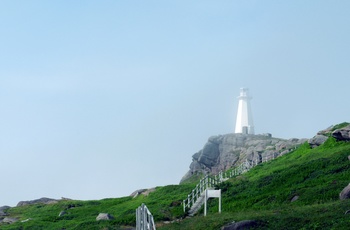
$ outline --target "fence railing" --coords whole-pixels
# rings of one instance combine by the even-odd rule
[[[200,181],[188,196],[187,199],[183,200],[183,208],[184,212],[192,207],[204,191],[208,188],[213,187],[218,184],[226,180],[235,176],[237,176],[247,171],[259,163],[254,164],[254,162],[250,162],[247,160],[241,164],[237,167],[225,172],[220,172],[216,175],[212,177],[208,175],[207,175],[202,179]]]
[[[188,196],[187,199],[183,200],[183,208],[185,213],[186,211],[186,209],[190,209],[198,199],[204,191],[208,188],[213,187],[220,182],[217,179],[213,178],[208,175],[207,175],[202,179],[200,181]]]
[[[156,228],[153,217],[151,213],[145,204],[143,204],[137,208],[136,211],[136,230],[156,230]]]
[[[260,159],[250,160],[247,159],[237,167],[234,168],[230,170],[224,172],[220,171],[218,174],[211,177],[207,175],[202,179],[200,181],[197,185],[188,196],[187,199],[183,200],[183,208],[184,212],[192,207],[196,201],[201,195],[208,187],[209,184],[212,187],[228,179],[242,174],[248,171],[252,168],[261,163],[269,161],[274,159],[283,154],[281,153],[273,153],[273,154],[269,156],[265,155],[265,157],[261,157]],[[288,152],[290,152],[297,148],[297,146],[293,147],[295,148],[288,149]]]

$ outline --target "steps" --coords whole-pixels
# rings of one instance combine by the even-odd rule
[[[191,216],[195,215],[204,203],[205,190],[208,189],[208,190],[212,190],[212,186],[213,187],[235,176],[237,176],[247,171],[254,166],[254,163],[252,164],[247,161],[249,160],[247,160],[240,165],[232,170],[228,172],[221,172],[213,177],[207,175],[202,179],[200,181],[192,191],[182,203],[183,205],[183,211],[185,212],[189,209],[188,214]]]
[[[218,175],[212,176],[207,175],[202,179],[200,181],[192,191],[182,203],[184,212],[188,211],[188,216],[194,216],[205,202],[205,193],[206,189],[212,191],[214,186],[223,182],[231,178],[242,174],[250,170],[250,169],[263,162],[257,162],[250,161],[247,159],[238,166],[228,171],[224,172],[220,171]],[[275,158],[275,154],[273,158]]]
[[[193,205],[192,206],[188,212],[188,215],[192,217],[193,216],[197,213],[204,203],[205,201],[205,196],[206,190],[204,190]],[[214,190],[214,188],[207,188],[207,190]]]

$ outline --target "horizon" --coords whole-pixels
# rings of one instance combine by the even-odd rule
[[[350,32],[345,29],[350,21],[350,1],[306,1],[281,2],[269,1],[178,1],[172,2],[152,1],[57,1],[49,2],[40,0],[35,2],[17,1],[4,1],[0,3],[1,38],[0,103],[1,109],[0,142],[2,189],[0,193],[0,205],[15,206],[18,202],[46,197],[57,199],[64,197],[79,200],[89,200],[127,196],[136,190],[178,183],[188,170],[193,154],[202,148],[210,136],[234,133],[240,87],[247,87],[252,98],[251,106],[256,134],[270,133],[275,137],[286,139],[295,138],[311,138],[319,131],[336,124],[349,121],[350,107],[345,105],[348,97],[349,74]]]

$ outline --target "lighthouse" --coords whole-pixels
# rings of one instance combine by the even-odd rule
[[[251,109],[250,103],[251,97],[249,96],[249,92],[248,88],[241,88],[240,90],[240,94],[238,98],[239,99],[238,106],[237,116],[236,120],[235,133],[250,134],[254,134],[254,127]]]

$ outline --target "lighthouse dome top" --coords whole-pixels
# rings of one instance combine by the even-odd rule
[[[244,87],[240,88],[240,94],[238,98],[238,99],[243,98],[247,98],[251,99],[251,97],[249,95],[249,89]]]

